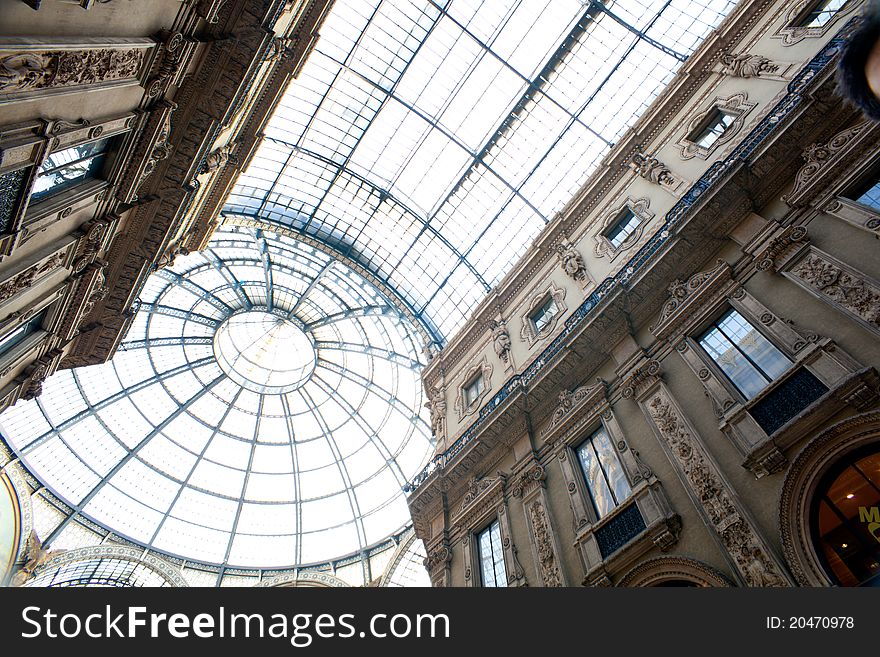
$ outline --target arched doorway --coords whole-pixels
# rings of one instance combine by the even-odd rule
[[[880,586],[880,411],[873,411],[849,418],[833,426],[812,440],[794,460],[784,482],[780,504],[780,524],[784,552],[793,573],[800,584],[811,586]]]
[[[845,456],[824,476],[818,486],[812,502],[810,525],[819,558],[833,582],[842,586],[880,586],[880,441]]]

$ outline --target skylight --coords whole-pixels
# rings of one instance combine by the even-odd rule
[[[142,293],[140,309],[122,346],[109,364],[56,372],[37,401],[20,402],[2,415],[3,435],[26,467],[77,513],[144,547],[202,563],[259,568],[278,568],[319,563],[360,554],[406,528],[411,522],[401,489],[433,452],[419,381],[421,342],[411,323],[370,283],[330,255],[295,240],[259,230],[230,228],[219,231],[206,251],[178,258],[174,265],[153,274]],[[40,536],[47,542],[60,536],[66,523],[51,536]]]
[[[626,0],[602,3],[577,0],[337,0],[321,31],[321,37],[298,79],[293,81],[268,126],[256,155],[229,198],[224,213],[276,222],[327,243],[389,283],[430,330],[437,344],[444,344],[595,169],[602,158],[665,87],[686,58],[733,7],[731,0]]]

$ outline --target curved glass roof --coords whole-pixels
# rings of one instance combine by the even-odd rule
[[[102,587],[106,588],[139,587],[167,587],[171,584],[152,568],[132,560],[107,558],[84,560],[42,570],[27,583],[26,587]]]
[[[42,396],[7,410],[2,417],[4,437],[28,469],[79,514],[138,544],[193,561],[241,567],[276,568],[325,562],[364,551],[411,524],[401,487],[423,466],[433,450],[419,383],[421,339],[411,322],[371,283],[325,251],[264,230],[222,226],[205,251],[184,257],[150,277],[142,293],[140,308],[117,355],[107,364],[58,372],[46,382]]]
[[[224,211],[281,224],[325,242],[361,264],[394,288],[441,344],[462,325],[476,305],[500,279],[666,85],[685,59],[735,5],[732,0],[473,0],[336,0],[313,53],[283,98],[247,171],[240,177]]]

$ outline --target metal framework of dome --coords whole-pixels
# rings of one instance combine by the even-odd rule
[[[317,563],[356,555],[405,528],[410,520],[401,488],[433,451],[418,378],[420,339],[410,322],[370,283],[328,253],[270,232],[233,227],[217,233],[208,249],[181,259],[150,277],[129,334],[111,363],[57,373],[38,400],[18,404],[2,416],[4,434],[29,470],[78,513],[145,547],[198,562],[252,568],[280,568]]]
[[[724,0],[336,0],[313,53],[280,102],[247,169],[240,176],[222,212],[224,223],[206,251],[184,257],[149,277],[131,330],[111,363],[56,373],[38,400],[20,403],[0,416],[4,437],[24,466],[70,509],[43,542],[50,545],[78,517],[152,550],[218,568],[284,568],[361,558],[379,544],[391,545],[411,523],[401,489],[433,453],[419,379],[425,341],[441,347],[518,259],[735,3]],[[402,583],[424,547],[414,541],[396,580]]]

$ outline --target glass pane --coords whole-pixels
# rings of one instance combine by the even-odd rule
[[[478,543],[483,587],[504,587],[507,583],[506,572],[504,562],[499,523],[496,519],[491,525],[481,532],[478,538]]]
[[[845,4],[847,0],[821,0],[804,18],[799,25],[802,27],[822,27],[828,23],[833,17],[836,12]]]
[[[543,329],[549,325],[552,319],[558,313],[558,307],[553,298],[549,298],[532,316],[536,332],[540,333]]]
[[[707,126],[699,133],[698,137],[694,140],[696,144],[704,148],[709,148],[722,136],[727,129],[734,121],[734,116],[716,109]]]
[[[51,154],[41,166],[39,173],[34,185],[32,196],[33,200],[40,200],[97,174],[103,166],[110,137],[76,146]]]
[[[576,449],[598,518],[602,518],[615,508],[616,504],[611,491],[607,483],[598,458],[592,444],[592,439],[588,439]]]
[[[299,74],[285,92],[246,171],[240,177],[223,211],[279,223],[360,255],[366,267],[400,291],[417,313],[438,330],[441,343],[463,326],[474,309],[513,266],[536,237],[600,165],[606,155],[669,84],[686,59],[735,6],[734,0],[634,0],[607,2],[608,14],[585,0],[461,0],[437,2],[402,0],[336,0],[322,25],[321,38]]]
[[[27,323],[17,328],[6,336],[0,339],[0,354],[4,353],[20,342],[26,337],[35,331],[41,328],[46,312],[43,311]]]
[[[758,331],[752,326],[736,310],[731,310],[719,321],[718,326],[763,372],[771,380],[776,379],[791,366],[791,362],[771,343]]]
[[[723,333],[714,327],[700,339],[700,344],[745,397],[751,399],[766,386],[768,382]]]
[[[606,236],[614,248],[619,248],[637,228],[639,221],[637,217],[630,210],[626,210]]]
[[[469,406],[477,399],[484,389],[484,384],[483,377],[480,375],[469,384],[465,389],[465,403]]]
[[[880,180],[876,180],[870,188],[855,199],[858,202],[874,209],[880,211]]]
[[[617,504],[625,500],[631,493],[631,489],[620,461],[609,436],[603,426],[593,435],[592,442]]]
[[[880,500],[880,453],[874,451],[852,461],[830,481],[826,478],[817,491],[818,506],[814,509],[814,516],[817,527],[817,546],[834,578],[843,586],[876,585],[880,576]]]

